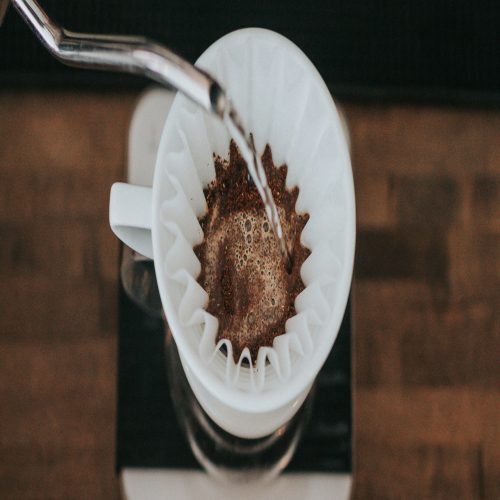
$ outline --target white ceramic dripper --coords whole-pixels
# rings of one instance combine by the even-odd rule
[[[287,321],[287,332],[277,337],[272,348],[261,348],[256,368],[248,368],[223,355],[215,341],[218,321],[205,311],[208,296],[195,281],[201,267],[191,248],[204,238],[197,220],[207,210],[202,188],[215,177],[212,154],[227,156],[229,137],[222,124],[195,107],[183,96],[176,96],[165,125],[157,159],[153,189],[115,183],[112,189],[110,205],[110,223],[116,234],[128,245],[154,260],[159,289],[165,314],[174,337],[187,379],[201,406],[218,425],[231,434],[245,438],[257,438],[270,434],[290,419],[300,407],[308,393],[335,340],[345,308],[351,282],[355,232],[354,193],[347,145],[338,114],[327,88],[313,65],[294,44],[277,34],[261,29],[245,29],[225,36],[209,48],[196,63],[215,76],[228,91],[248,130],[254,134],[257,151],[262,152],[266,143],[270,143],[276,164],[288,163],[287,186],[298,185],[300,190],[296,211],[309,212],[310,219],[302,234],[302,240],[313,252],[300,271],[306,288],[296,300],[297,316]]]

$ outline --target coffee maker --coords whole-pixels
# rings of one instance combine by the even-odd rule
[[[349,300],[336,342],[301,411],[277,433],[260,440],[239,440],[227,433],[211,420],[196,401],[183,373],[175,347],[162,316],[153,263],[122,245],[119,335],[117,466],[126,498],[163,498],[164,491],[175,492],[174,498],[232,498],[236,496],[252,498],[349,498],[352,478],[351,371],[351,305]],[[139,98],[130,124],[127,175],[130,183],[147,186],[151,184],[163,125],[173,99],[173,93],[161,88],[150,88]],[[279,478],[269,479],[281,471]]]

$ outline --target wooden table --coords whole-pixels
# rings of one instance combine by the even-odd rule
[[[354,497],[361,499],[498,499],[500,490],[500,111],[400,105],[344,104],[351,131],[353,164],[357,196],[358,236],[354,294],[354,456],[355,462]],[[109,186],[124,175],[128,123],[136,96],[128,94],[54,92],[40,93],[0,93],[0,490],[2,498],[78,498],[109,499],[119,496],[114,470],[118,244],[108,227],[107,209]]]

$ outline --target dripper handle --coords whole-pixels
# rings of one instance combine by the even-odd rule
[[[112,185],[110,194],[109,217],[110,226],[114,233],[121,241],[134,250],[144,256],[153,259],[153,254],[151,233],[152,221],[152,188],[149,187],[137,186],[125,183],[116,183]]]

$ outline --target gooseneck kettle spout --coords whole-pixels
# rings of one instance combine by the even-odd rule
[[[34,32],[42,43],[56,59],[70,66],[130,73],[147,77],[163,85],[174,87],[208,112],[215,114],[222,118],[227,106],[225,92],[217,82],[204,71],[194,66],[164,46],[144,37],[88,34],[71,32],[61,27],[49,18],[47,14],[35,0],[0,0],[0,26],[8,6],[11,2],[21,16]]]

